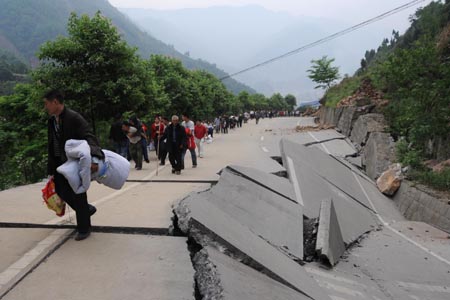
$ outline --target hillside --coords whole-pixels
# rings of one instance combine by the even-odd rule
[[[93,15],[97,11],[110,18],[129,44],[138,48],[141,55],[146,58],[152,54],[162,54],[180,59],[187,68],[205,70],[219,77],[225,76],[227,74],[212,64],[200,59],[195,60],[177,51],[172,47],[142,31],[125,16],[105,0],[0,0],[0,48],[5,49],[28,61],[32,65],[37,65],[35,54],[41,44],[60,35],[66,35],[67,20],[71,12]],[[254,90],[230,78],[224,82],[229,89],[235,93],[245,90],[253,93]]]

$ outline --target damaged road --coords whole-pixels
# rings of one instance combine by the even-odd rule
[[[2,222],[18,228],[0,228],[1,255],[0,262],[0,289],[13,286],[3,299],[178,299],[245,299],[386,300],[449,299],[450,261],[448,253],[450,238],[438,230],[404,220],[390,199],[381,194],[372,181],[361,170],[345,160],[340,143],[345,141],[338,132],[331,130],[298,133],[291,130],[304,121],[297,118],[262,119],[259,125],[248,124],[238,131],[217,137],[212,144],[207,145],[206,154],[196,169],[188,169],[174,182],[169,168],[161,169],[159,177],[154,177],[153,164],[145,165],[143,172],[132,171],[132,180],[118,193],[94,185],[89,197],[99,209],[92,221],[96,229],[88,240],[79,243],[57,232],[74,228],[71,212],[62,223],[54,219],[35,197],[41,187],[33,185],[0,192],[2,208],[0,215]],[[11,284],[8,275],[26,266],[33,254],[41,260],[22,279]],[[54,286],[51,290],[43,289],[50,279]],[[239,147],[241,156],[235,155]]]

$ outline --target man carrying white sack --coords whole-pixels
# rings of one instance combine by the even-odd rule
[[[76,194],[69,184],[66,178],[55,170],[67,161],[67,159],[64,148],[67,140],[72,139],[86,140],[89,145],[89,151],[91,155],[99,160],[104,160],[104,153],[102,152],[97,139],[92,133],[86,120],[78,113],[65,107],[64,102],[64,95],[60,92],[55,90],[47,93],[44,97],[44,105],[46,110],[50,117],[48,120],[48,175],[54,176],[55,187],[57,195],[76,211],[77,227],[77,233],[75,240],[84,240],[90,235],[91,225],[90,217],[96,212],[96,208],[88,204],[86,192]],[[94,163],[90,165],[95,173],[98,166]]]

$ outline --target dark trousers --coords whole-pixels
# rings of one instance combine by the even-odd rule
[[[159,161],[160,159],[161,164],[165,164],[165,161],[168,153],[167,152],[166,146],[164,142],[160,142],[160,147],[158,157]]]
[[[56,192],[60,198],[66,202],[76,213],[77,224],[77,228],[78,232],[82,233],[86,233],[90,229],[91,225],[89,207],[87,200],[87,193],[77,194],[75,193],[70,186],[67,180],[62,174],[56,173],[54,177],[55,187]]]
[[[142,153],[145,161],[149,161],[148,151],[147,147],[147,143],[146,139],[142,138],[141,141],[142,149]]]
[[[137,168],[142,168],[142,160],[143,158],[142,147],[143,149],[142,144],[139,140],[139,142],[135,144],[131,143],[129,148],[130,150],[131,156],[135,162]]]
[[[169,159],[173,169],[176,171],[181,171],[182,165],[182,149],[172,149],[169,153]]]

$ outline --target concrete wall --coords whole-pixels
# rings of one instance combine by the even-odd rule
[[[404,180],[400,188],[397,192],[393,199],[402,214],[408,219],[414,221],[421,221],[430,224],[447,232],[450,233],[450,205],[448,204],[450,200],[445,198],[439,199],[425,191],[419,189],[411,182]]]

